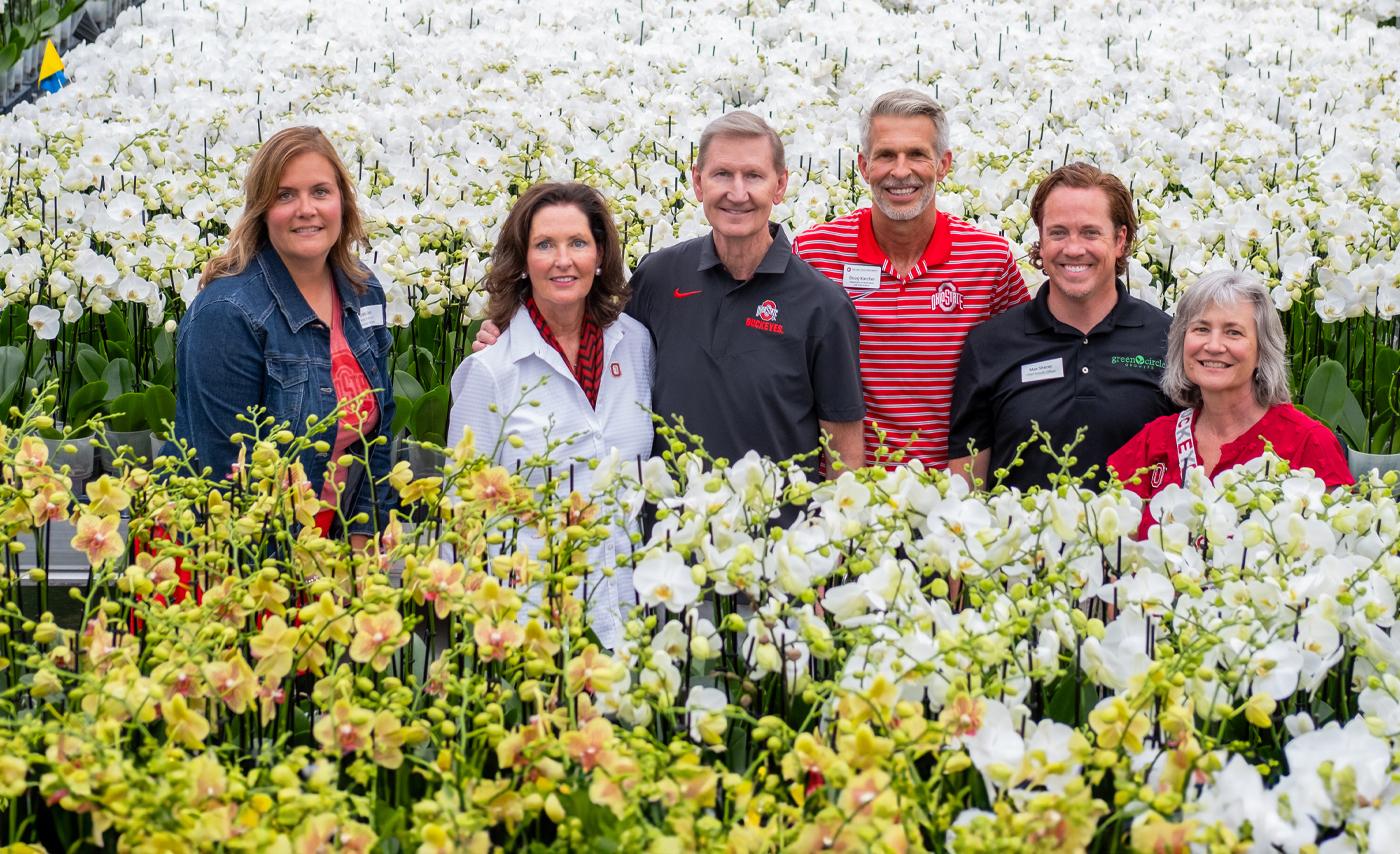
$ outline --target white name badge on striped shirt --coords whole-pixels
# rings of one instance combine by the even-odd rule
[[[1064,377],[1063,359],[1059,357],[1053,359],[1027,364],[1021,366],[1021,382],[1026,383],[1060,378]]]
[[[845,264],[842,283],[844,288],[851,290],[869,290],[878,289],[880,285],[880,268],[876,266],[863,264]]]

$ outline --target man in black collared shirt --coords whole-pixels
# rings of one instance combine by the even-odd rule
[[[865,465],[863,427],[865,410],[859,372],[859,323],[846,291],[793,254],[786,233],[768,217],[786,192],[787,178],[782,140],[766,122],[748,111],[734,111],[710,123],[702,133],[692,175],[693,189],[713,230],[709,234],[655,252],[642,259],[632,277],[628,313],[648,327],[656,344],[656,371],[651,408],[669,422],[683,421],[688,431],[701,438],[711,457],[739,458],[752,449],[778,461],[817,450],[823,432],[829,436],[829,446],[842,465],[856,469]],[[498,331],[488,321],[478,333],[475,349],[494,344]],[[667,450],[658,438],[655,452]]]
[[[1175,410],[1158,385],[1164,367],[1169,316],[1129,294],[1115,276],[1123,272],[1137,226],[1130,194],[1118,179],[1087,164],[1073,163],[1056,170],[1036,189],[1031,212],[1041,235],[1031,257],[1049,278],[1034,299],[982,323],[967,336],[954,389],[949,437],[950,471],[986,482],[989,474],[1010,466],[1020,445],[1032,436],[1032,421],[1050,435],[1052,446],[1060,453],[1082,427],[1084,438],[1071,454],[1077,460],[1069,473],[1082,476],[1093,465],[1102,477],[1107,458],[1152,419]],[[1022,489],[1048,483],[1061,466],[1035,443],[1021,453],[1021,462],[999,482]]]
[[[692,176],[694,191],[713,230],[707,235],[655,252],[643,259],[631,279],[632,295],[627,311],[650,329],[658,351],[652,409],[669,420],[682,418],[688,430],[702,438],[711,456],[737,458],[751,449],[779,460],[816,449],[823,431],[830,435],[831,449],[848,468],[864,465],[863,430],[864,403],[859,376],[858,319],[845,291],[792,254],[786,233],[768,220],[773,206],[784,197],[787,180],[781,140],[766,122],[751,113],[736,110],[710,123],[702,134]]]

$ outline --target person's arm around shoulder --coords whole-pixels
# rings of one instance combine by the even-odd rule
[[[495,323],[488,318],[483,321],[476,334],[472,343],[472,349],[473,353],[481,352],[498,341],[501,331]]]
[[[960,358],[951,401],[947,452],[949,473],[960,477],[972,487],[986,484],[989,472],[991,443],[993,436],[992,413],[989,390],[983,386],[988,381],[983,375],[981,351],[986,345],[975,328],[966,338]]]
[[[854,307],[847,296],[824,277],[814,271],[822,287],[832,289],[833,296],[826,314],[827,321],[825,330],[817,330],[810,356],[810,370],[814,385],[815,404],[820,427],[829,437],[829,445],[833,459],[829,461],[834,472],[836,462],[848,469],[863,468],[866,464],[864,441],[864,424],[865,406],[860,374],[859,322]]]
[[[252,434],[253,426],[238,416],[247,416],[249,407],[261,405],[264,398],[265,355],[263,338],[244,309],[233,300],[206,292],[192,307],[180,324],[176,348],[177,392],[176,437],[187,441],[195,450],[198,464],[210,468],[216,481],[222,481],[232,470],[245,443],[231,442],[232,434]]]

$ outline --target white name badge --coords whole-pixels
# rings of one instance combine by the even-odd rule
[[[371,328],[385,325],[385,314],[384,305],[374,304],[362,306],[359,310],[359,322],[362,328]]]
[[[1035,363],[1021,365],[1021,382],[1026,383],[1060,378],[1064,377],[1063,359],[1058,357],[1053,359]]]
[[[872,265],[858,264],[845,264],[842,283],[844,288],[851,290],[871,290],[880,288],[880,268]]]

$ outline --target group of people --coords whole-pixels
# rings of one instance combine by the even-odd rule
[[[472,355],[453,374],[449,442],[471,428],[478,448],[513,466],[551,446],[556,459],[577,461],[576,490],[588,487],[588,462],[612,452],[638,457],[667,450],[655,439],[650,412],[684,427],[713,457],[735,459],[752,450],[778,460],[806,454],[812,471],[919,462],[969,479],[1024,488],[1052,482],[1062,463],[1031,439],[1037,427],[1056,451],[1077,439],[1069,474],[1112,473],[1145,498],[1199,466],[1208,475],[1260,455],[1266,443],[1295,466],[1312,467],[1330,486],[1351,482],[1343,451],[1332,432],[1289,405],[1283,331],[1262,280],[1250,272],[1208,273],[1190,286],[1172,316],[1130,295],[1121,280],[1138,226],[1130,193],[1118,178],[1082,162],[1056,168],[1035,191],[1030,212],[1040,234],[1030,258],[1048,279],[1032,299],[1008,242],[938,210],[936,192],[954,160],[945,113],[927,94],[904,88],[877,97],[862,118],[858,167],[873,204],[789,237],[769,216],[788,190],[783,141],[762,118],[741,110],[722,115],[704,128],[690,178],[711,232],[645,256],[628,278],[608,202],[582,183],[537,183],[517,200],[500,231],[487,278],[488,314]],[[269,139],[249,167],[246,208],[222,255],[210,263],[178,336],[178,433],[215,472],[229,472],[240,455],[241,414],[252,404],[296,425],[327,417],[342,400],[360,402],[341,418],[329,450],[306,450],[303,468],[317,490],[346,511],[353,538],[374,531],[394,499],[361,469],[327,465],[358,443],[368,443],[371,472],[390,468],[384,434],[393,412],[383,291],[352,251],[364,235],[349,175],[327,139],[314,128],[290,128]],[[595,597],[630,606],[633,594],[625,576],[599,577]],[[611,566],[628,534],[624,529],[596,557]]]

